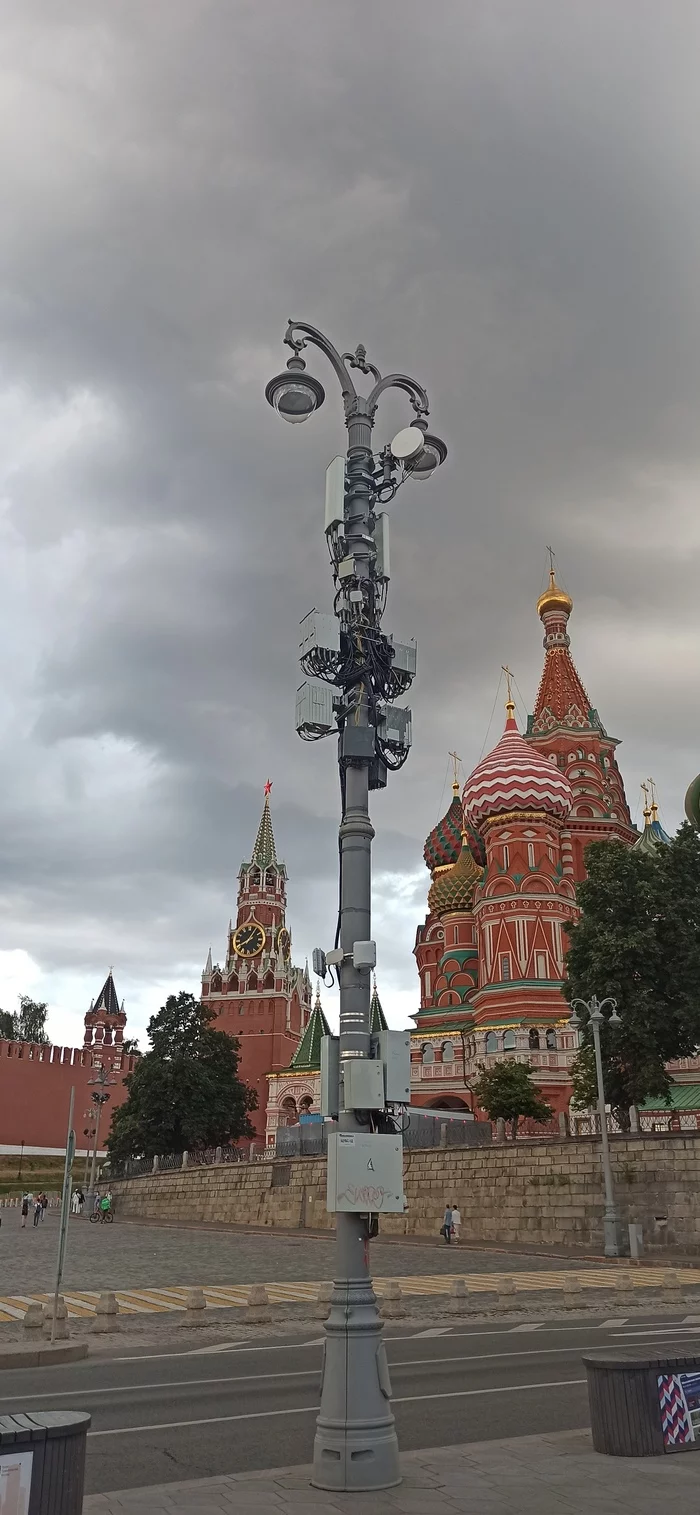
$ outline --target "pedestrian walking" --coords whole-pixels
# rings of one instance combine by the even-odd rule
[[[48,1197],[43,1190],[40,1196],[42,1209],[41,1212],[41,1216],[42,1222],[45,1218],[45,1214],[48,1207]]]
[[[455,1206],[452,1211],[452,1233],[453,1239],[458,1243],[460,1239],[460,1233],[462,1220],[460,1210]]]
[[[100,1201],[101,1197],[100,1193],[99,1188],[96,1188],[94,1196],[93,1213],[98,1213],[100,1206]]]
[[[442,1225],[440,1233],[447,1244],[451,1244],[453,1219],[453,1211],[451,1203],[449,1201],[446,1206]]]
[[[35,1199],[34,1204],[34,1213],[33,1222],[35,1228],[38,1224],[42,1216],[42,1208],[41,1195],[38,1194]]]
[[[29,1211],[29,1197],[26,1193],[22,1195],[21,1210],[21,1226],[23,1229],[26,1225],[26,1222]]]
[[[82,1215],[83,1209],[85,1202],[85,1197],[82,1189],[78,1189],[78,1202],[79,1214]]]
[[[78,1191],[77,1189],[73,1191],[71,1198],[71,1211],[73,1215],[77,1215],[79,1212],[79,1200]]]

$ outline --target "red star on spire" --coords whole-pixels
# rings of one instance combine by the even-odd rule
[[[264,792],[265,798],[269,797],[271,790],[272,786],[272,782],[268,779],[265,784],[264,788]]]

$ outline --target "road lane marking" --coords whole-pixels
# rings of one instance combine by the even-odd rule
[[[538,1389],[546,1389],[585,1385],[588,1380],[584,1379],[521,1384],[511,1386],[489,1387],[467,1390],[443,1392],[435,1394],[430,1394],[399,1397],[392,1397],[392,1405],[416,1402],[461,1397],[470,1397],[491,1394],[518,1392],[522,1393]]]
[[[272,1418],[297,1414],[318,1413],[321,1405],[312,1405],[256,1412],[247,1412],[227,1416],[211,1417],[166,1423],[92,1431],[87,1432],[88,1439],[100,1437],[141,1434],[166,1430],[245,1421],[253,1419]],[[521,1393],[544,1389],[560,1389],[564,1387],[586,1385],[586,1378],[575,1380],[562,1380],[455,1391],[392,1398],[391,1403],[395,1405],[416,1402],[517,1392]]]
[[[540,1321],[522,1324],[511,1328],[508,1334],[529,1333],[537,1331],[546,1323]]]
[[[609,1319],[601,1322],[598,1329],[612,1329],[617,1327],[621,1327],[627,1324],[628,1318],[624,1317],[625,1318]]]
[[[90,1386],[84,1391],[93,1394],[113,1394],[134,1393],[150,1390],[167,1390],[180,1388],[209,1387],[240,1384],[314,1376],[319,1370],[315,1367],[308,1370],[295,1370],[260,1374],[230,1375],[190,1380],[185,1378],[172,1381],[158,1381],[125,1385]],[[389,1365],[393,1372],[407,1368],[446,1367],[478,1362],[517,1361],[521,1359],[555,1355],[572,1355],[577,1357],[580,1349],[574,1344],[566,1347],[518,1350],[505,1352],[447,1356],[435,1358],[423,1357],[416,1359],[389,1359]],[[72,1388],[66,1390],[22,1395],[23,1402],[75,1397],[77,1390]],[[16,1399],[16,1391],[13,1395],[0,1396],[0,1402]],[[408,1342],[417,1338],[402,1338]],[[115,1359],[121,1361],[139,1359]]]
[[[98,1437],[135,1434],[165,1430],[244,1421],[259,1418],[274,1418],[297,1414],[317,1413],[320,1409],[319,1404],[303,1407],[286,1408],[272,1411],[249,1412],[227,1416],[207,1418],[141,1426],[109,1429],[87,1432],[88,1437]]]
[[[695,1323],[700,1324],[700,1315],[689,1315],[684,1318],[682,1324],[686,1325]]]

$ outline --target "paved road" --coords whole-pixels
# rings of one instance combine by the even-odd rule
[[[115,1221],[111,1227],[90,1225],[86,1218],[70,1218],[64,1281],[64,1289],[113,1290],[211,1284],[232,1285],[244,1283],[325,1279],[333,1277],[334,1237],[225,1230],[218,1231],[180,1225],[169,1227]],[[569,1268],[572,1260],[483,1251],[445,1245],[437,1238],[418,1245],[376,1241],[372,1246],[372,1267],[376,1277]],[[15,1209],[5,1212],[0,1230],[0,1294],[5,1295],[42,1293],[53,1289],[58,1221],[56,1212],[49,1212],[44,1223],[21,1230],[19,1213]],[[576,1268],[587,1265],[575,1259]]]
[[[183,1353],[175,1351],[108,1358],[42,1371],[24,1370],[0,1374],[0,1413],[25,1409],[71,1407],[90,1410],[94,1419],[89,1439],[86,1492],[98,1492],[310,1461],[318,1402],[321,1339],[311,1331],[296,1341],[273,1341],[256,1346],[223,1344]],[[404,1450],[580,1428],[589,1423],[581,1351],[609,1343],[653,1343],[655,1348],[700,1347],[700,1316],[625,1321],[622,1315],[617,1320],[454,1326],[416,1334],[402,1327],[386,1337],[399,1436]]]

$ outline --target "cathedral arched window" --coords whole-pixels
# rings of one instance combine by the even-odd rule
[[[422,1048],[422,1061],[424,1065],[428,1065],[433,1064],[435,1059],[433,1046],[429,1044],[425,1044]]]
[[[265,884],[267,889],[274,889],[275,885],[275,874],[273,870],[268,870],[265,877]]]
[[[528,842],[528,864],[530,868],[535,868],[535,850],[533,842]]]
[[[504,1034],[503,1043],[503,1051],[514,1051],[516,1047],[516,1033],[511,1029]]]
[[[509,849],[507,845],[503,845],[503,865],[506,870],[509,865]]]
[[[454,1062],[454,1047],[453,1042],[449,1041],[442,1044],[442,1059],[443,1063],[450,1063]]]
[[[529,1034],[529,1046],[530,1050],[540,1050],[540,1036],[537,1028],[531,1028]]]
[[[486,1034],[485,1048],[486,1054],[497,1053],[499,1049],[498,1042],[498,1038],[496,1032],[490,1032]]]
[[[548,1050],[556,1050],[557,1046],[556,1032],[551,1028],[546,1031],[546,1046]]]

